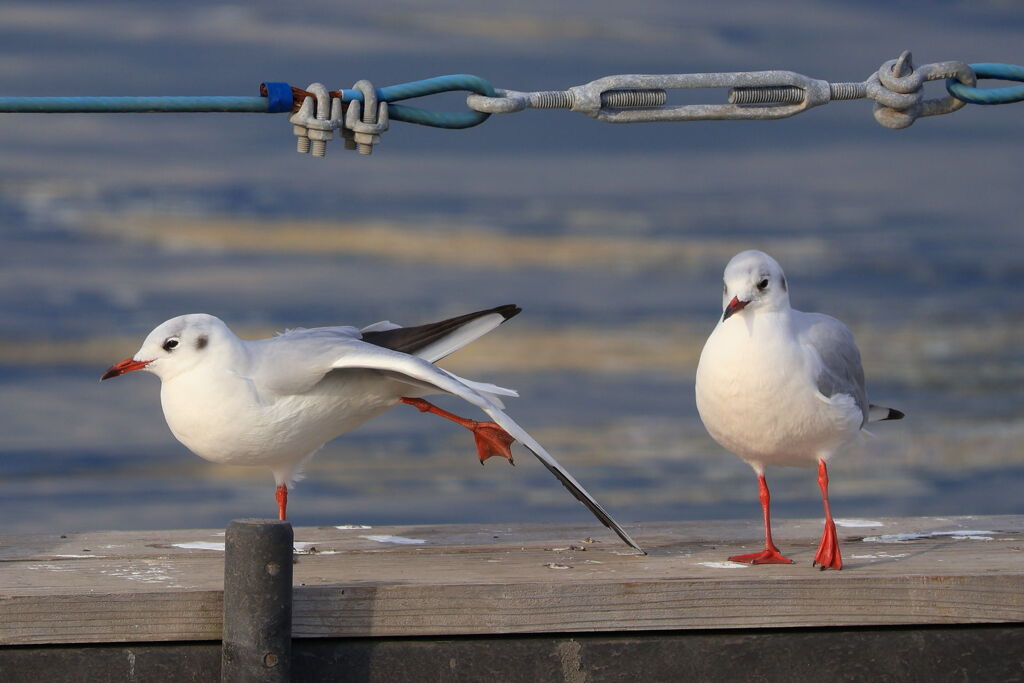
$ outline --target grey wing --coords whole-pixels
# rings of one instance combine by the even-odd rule
[[[276,337],[247,343],[252,362],[247,374],[263,396],[263,400],[273,400],[274,396],[296,395],[309,391],[329,373],[346,371],[337,367],[337,360],[346,354],[360,352],[377,347],[361,340],[363,331],[353,327],[323,327],[319,328],[290,330]],[[472,381],[447,373],[475,391],[483,393],[489,400],[500,407],[504,407],[500,396],[519,396],[516,391],[487,383]],[[407,376],[378,371],[382,374],[431,393],[437,393],[435,386],[418,382]],[[383,321],[370,327],[378,329],[394,324]]]
[[[328,373],[332,371],[334,362],[349,347],[360,344],[360,331],[354,327],[339,326],[289,330],[275,337],[245,343],[249,352],[251,367],[249,375],[260,389],[278,395],[302,394],[313,388]]]
[[[850,395],[864,415],[862,425],[868,421],[869,404],[867,398],[864,374],[859,351],[856,345],[851,331],[840,321],[827,315],[815,313],[799,313],[798,322],[800,326],[798,337],[801,343],[814,349],[821,361],[821,368],[815,380],[818,389],[826,398],[841,394]]]

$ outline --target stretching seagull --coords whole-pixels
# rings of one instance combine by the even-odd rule
[[[842,560],[828,498],[827,459],[861,437],[867,422],[904,418],[903,412],[868,403],[860,354],[850,331],[842,322],[823,314],[796,311],[790,307],[787,281],[780,265],[765,253],[750,249],[734,256],[724,270],[723,315],[703,348],[696,374],[696,405],[706,429],[717,442],[749,463],[757,474],[765,528],[765,550],[728,558],[733,561],[757,564],[793,563],[772,543],[768,489],[764,475],[766,465],[817,466],[825,516],[825,530],[813,563],[823,568],[842,569]]]
[[[512,461],[510,445],[518,439],[593,514],[632,548],[644,552],[613,518],[538,442],[502,411],[501,396],[518,396],[512,390],[464,379],[438,367],[433,363],[490,331],[522,310],[517,306],[506,305],[408,329],[384,320],[361,329],[345,326],[290,330],[271,338],[254,341],[240,340],[220,319],[208,314],[189,314],[170,319],[152,330],[135,356],[112,365],[100,379],[104,380],[142,369],[161,378],[161,401],[165,419],[174,436],[198,456],[217,463],[268,466],[274,475],[280,520],[286,519],[287,497],[303,464],[327,442],[403,402],[453,421],[473,431],[481,463],[489,457],[500,456]],[[494,422],[480,422],[456,416],[429,403],[421,397],[435,394],[454,394],[489,415]]]

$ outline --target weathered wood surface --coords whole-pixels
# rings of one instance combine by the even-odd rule
[[[845,570],[822,572],[810,567],[822,526],[819,520],[779,521],[775,528],[776,543],[798,564],[754,567],[724,563],[727,556],[759,547],[759,528],[755,522],[670,522],[635,525],[629,529],[650,554],[640,557],[595,526],[511,525],[412,526],[367,528],[296,528],[294,637],[313,637],[482,634],[652,630],[1024,622],[1024,516],[889,519],[839,521]],[[104,532],[0,537],[0,644],[123,642],[219,639],[222,619],[223,531]],[[422,543],[395,543],[367,537],[414,538]]]

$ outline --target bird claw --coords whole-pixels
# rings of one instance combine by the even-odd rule
[[[767,548],[762,551],[755,553],[734,556],[728,557],[729,561],[752,564],[793,564],[794,561],[783,556],[777,548]]]
[[[478,422],[471,427],[477,447],[479,459],[482,465],[487,458],[498,456],[508,459],[510,464],[515,465],[510,448],[515,439],[502,428],[494,422]]]

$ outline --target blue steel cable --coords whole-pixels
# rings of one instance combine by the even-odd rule
[[[257,96],[252,97],[238,96],[168,96],[148,97],[0,97],[0,113],[155,113],[210,112],[245,112],[268,113],[268,98]]]
[[[1013,86],[990,89],[983,89],[967,86],[951,78],[946,80],[946,87],[949,93],[956,98],[972,104],[989,105],[1011,103],[1024,101],[1024,86]],[[969,65],[979,79],[986,78],[1024,82],[1024,67],[1009,64],[995,63],[977,63]]]
[[[268,113],[290,112],[292,107],[291,85],[279,82],[270,82],[262,84],[267,96],[247,97],[195,96],[127,97],[0,97],[0,113],[146,113],[231,112]],[[456,73],[377,89],[378,98],[389,103],[421,96],[452,91],[467,91],[494,97],[494,89],[488,81],[477,76]],[[394,105],[388,108],[391,119],[440,128],[457,129],[472,127],[484,121],[491,115],[477,111],[455,112],[439,112],[403,105]],[[356,90],[342,90],[343,101],[362,100],[362,94]]]
[[[495,95],[494,87],[486,80],[478,76],[467,74],[456,74],[425,79],[376,89],[379,101],[394,102],[427,95],[453,91],[467,91],[491,97]],[[438,112],[402,105],[393,105],[388,108],[389,118],[416,124],[449,129],[460,129],[475,126],[486,120],[491,114],[476,111],[458,112]],[[362,93],[353,89],[341,90],[343,102],[363,99]]]
[[[0,113],[130,113],[235,112],[268,113],[290,112],[292,103],[291,87],[287,83],[273,82],[264,84],[265,97],[185,96],[139,97],[0,97]],[[454,91],[467,91],[490,97],[496,95],[493,86],[483,78],[466,73],[431,78],[377,89],[378,100],[391,103],[432,94]],[[486,120],[490,114],[475,111],[453,112],[439,112],[398,104],[390,104],[389,113],[391,119],[439,128],[458,129],[472,127]],[[1024,86],[985,89],[971,88],[950,78],[945,86],[954,97],[974,104],[997,104],[1024,101]],[[1024,67],[997,63],[970,64],[978,78],[992,78],[1024,82]],[[362,93],[353,89],[341,90],[342,101],[362,100]]]

